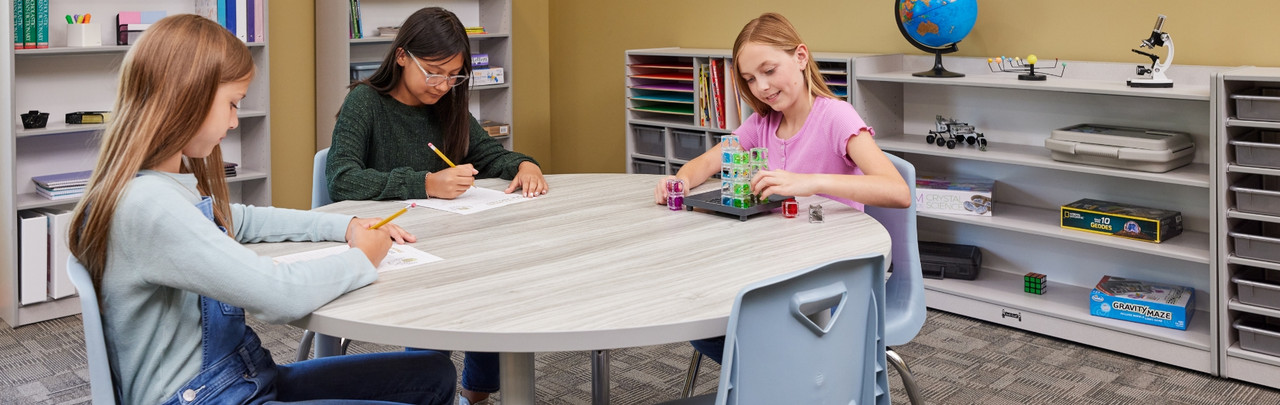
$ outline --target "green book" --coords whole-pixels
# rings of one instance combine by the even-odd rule
[[[36,48],[49,48],[49,0],[36,0],[36,44]]]
[[[23,0],[13,0],[14,33],[13,37],[14,41],[14,49],[20,49],[24,48],[24,23]]]
[[[36,0],[24,0],[22,9],[24,14],[23,19],[24,23],[23,28],[23,48],[32,49],[36,47]]]

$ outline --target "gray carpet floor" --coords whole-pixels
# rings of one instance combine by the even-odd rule
[[[930,404],[1280,404],[1280,391],[1233,380],[1228,380],[937,311],[930,311],[926,326],[912,343],[895,348],[908,362]],[[13,329],[0,323],[0,404],[65,404],[89,402],[89,387],[80,317],[72,316]],[[692,348],[684,343],[616,350],[612,352],[611,399],[614,404],[652,404],[677,397]],[[548,404],[590,404],[590,366],[587,352],[540,353],[536,357],[538,402]],[[279,363],[293,361],[301,331],[293,327],[250,322]],[[705,360],[696,392],[713,392],[717,385],[719,368]],[[355,353],[397,350],[401,348],[356,342],[348,352]],[[896,374],[891,371],[892,397],[894,404],[909,403]],[[460,366],[461,353],[454,353],[454,359]]]

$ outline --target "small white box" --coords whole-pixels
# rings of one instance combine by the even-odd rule
[[[503,68],[501,67],[489,67],[491,68],[479,69],[474,69],[472,72],[472,86],[476,86],[500,84],[505,83]]]
[[[994,181],[983,179],[950,179],[942,177],[921,176],[916,179],[916,192],[915,201],[917,212],[953,214],[983,216],[991,216],[993,209],[992,191],[994,186]]]
[[[101,29],[98,23],[86,23],[82,24],[67,24],[67,47],[90,47],[102,45],[102,37]]]

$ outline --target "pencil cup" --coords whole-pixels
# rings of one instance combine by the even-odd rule
[[[86,23],[82,24],[67,24],[67,47],[90,47],[102,45],[101,34],[101,29],[98,23]]]

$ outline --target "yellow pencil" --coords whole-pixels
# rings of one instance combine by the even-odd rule
[[[416,203],[411,203],[411,204],[399,210],[393,214],[374,225],[369,229],[377,229],[382,226],[388,223],[397,217],[407,212],[407,209],[416,206]]]
[[[449,159],[438,149],[431,143],[428,143],[428,146],[438,155],[451,167],[456,167],[456,165]]]

